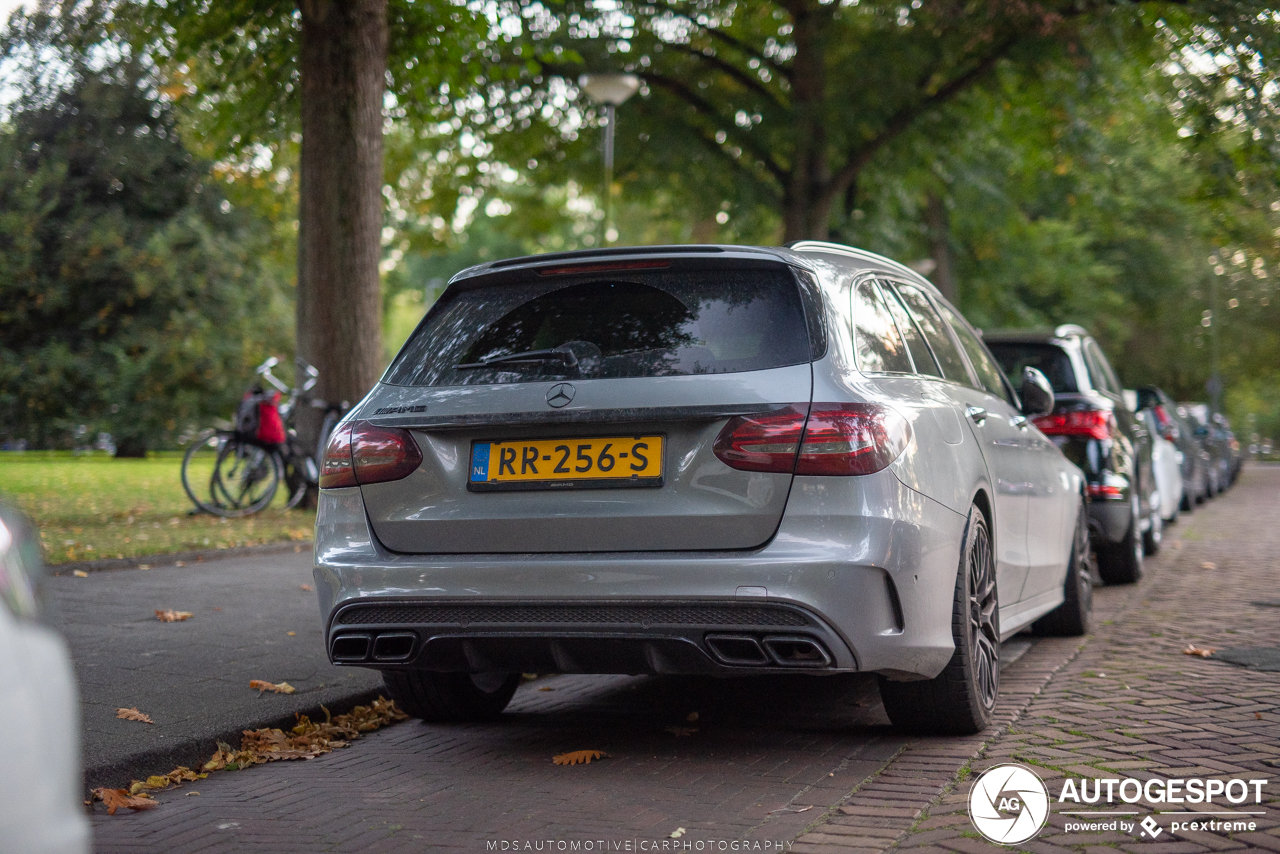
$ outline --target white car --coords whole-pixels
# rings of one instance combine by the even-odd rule
[[[31,854],[85,854],[91,849],[90,826],[81,799],[82,782],[78,695],[70,657],[61,636],[43,621],[46,614],[40,591],[44,573],[39,544],[29,521],[12,509],[0,503],[0,654],[0,839],[3,850]]]
[[[1135,412],[1152,437],[1152,469],[1158,494],[1159,515],[1163,524],[1173,523],[1179,514],[1184,488],[1182,472],[1183,462],[1183,453],[1174,442],[1167,438],[1168,433],[1158,421],[1155,412],[1150,408],[1143,408]]]

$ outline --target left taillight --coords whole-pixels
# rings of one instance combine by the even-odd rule
[[[341,424],[331,436],[325,450],[319,484],[321,488],[334,488],[365,485],[402,479],[417,469],[422,460],[421,452],[410,433],[404,429],[380,427],[363,422]]]

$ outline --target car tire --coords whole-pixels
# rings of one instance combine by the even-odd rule
[[[1140,530],[1139,505],[1135,499],[1131,507],[1131,519],[1127,531],[1119,543],[1109,544],[1101,551],[1099,563],[1099,574],[1106,584],[1122,584],[1135,583],[1142,577],[1145,552],[1144,537]]]
[[[520,683],[520,674],[489,673],[475,674],[452,672],[406,671],[383,671],[383,681],[398,706],[410,716],[429,722],[458,722],[492,720],[505,709]]]
[[[1186,514],[1190,514],[1194,512],[1195,505],[1200,502],[1192,498],[1191,494],[1187,491],[1185,485],[1184,487],[1179,507],[1180,512]]]
[[[981,510],[974,505],[970,512],[960,550],[961,558],[953,595],[952,629],[955,651],[945,669],[933,679],[901,682],[880,677],[880,690],[885,709],[893,725],[901,731],[946,735],[960,735],[980,732],[988,726],[998,697],[1000,637],[994,554],[988,522]]]
[[[1093,585],[1091,570],[1092,561],[1087,519],[1087,508],[1082,498],[1079,508],[1064,586],[1064,601],[1058,608],[1037,620],[1032,627],[1034,633],[1041,636],[1082,636],[1088,633],[1092,609]]]
[[[1143,548],[1145,556],[1155,556],[1160,550],[1163,538],[1164,521],[1158,507],[1151,512],[1149,525],[1147,531],[1143,533]]]

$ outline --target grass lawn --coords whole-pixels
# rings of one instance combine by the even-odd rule
[[[226,548],[277,542],[310,541],[315,517],[314,511],[283,510],[283,489],[272,507],[256,515],[238,519],[223,519],[204,514],[189,516],[192,506],[180,483],[181,452],[156,452],[141,460],[117,460],[101,453],[74,457],[70,452],[0,452],[0,494],[30,515],[39,527],[48,564],[105,558],[136,557],[169,552]]]

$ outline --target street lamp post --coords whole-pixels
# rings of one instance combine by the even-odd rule
[[[636,93],[640,86],[640,80],[636,75],[620,73],[581,74],[578,85],[595,101],[606,106],[606,123],[603,147],[603,154],[605,174],[604,189],[604,218],[601,244],[607,243],[612,217],[612,193],[616,108]]]

